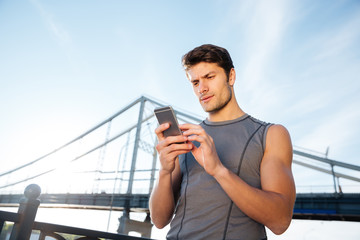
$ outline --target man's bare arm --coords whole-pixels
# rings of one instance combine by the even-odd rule
[[[181,178],[180,167],[177,159],[176,164],[174,171],[170,173],[160,170],[159,172],[159,176],[150,197],[149,206],[152,220],[156,227],[161,229],[167,225],[171,221],[175,208],[175,206],[180,188]]]

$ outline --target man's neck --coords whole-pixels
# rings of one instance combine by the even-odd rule
[[[215,112],[212,112],[208,114],[208,120],[212,122],[216,122],[225,121],[236,119],[244,115],[245,113],[239,106],[234,97],[225,107]]]

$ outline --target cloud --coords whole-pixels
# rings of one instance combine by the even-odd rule
[[[67,29],[59,22],[51,11],[47,10],[39,0],[29,0],[36,8],[40,14],[48,30],[55,41],[60,47],[60,60],[63,53],[68,61],[63,64],[63,66],[70,65],[72,70],[77,74],[76,78],[78,80],[82,78],[86,78],[88,80],[93,79],[95,75],[93,69],[93,67],[89,66],[88,59],[84,59],[82,52],[79,52],[74,43],[71,35]],[[58,50],[55,47],[54,50]]]
[[[285,17],[287,10],[286,2],[281,0],[275,2],[261,1],[255,6],[254,13],[250,18],[250,22],[245,31],[245,35],[247,38],[247,46],[251,46],[247,54],[247,63],[245,66],[243,73],[243,78],[247,80],[246,88],[253,93],[259,87],[259,83],[263,80],[265,75],[264,72],[272,56],[281,42],[286,25]]]
[[[358,46],[358,42],[360,37],[359,25],[360,27],[360,17],[357,13],[356,15],[351,17],[347,22],[343,24],[338,27],[335,27],[332,31],[325,33],[322,37],[317,39],[317,40],[322,42],[320,51],[314,57],[315,60],[320,61],[335,57],[342,56],[346,53],[351,54],[352,46]]]
[[[71,38],[67,31],[60,24],[55,21],[52,15],[43,6],[38,0],[30,0],[30,1],[37,9],[40,13],[52,34],[56,39],[61,46],[65,46],[71,42]]]
[[[338,112],[334,111],[330,115],[321,117],[320,124],[309,126],[307,133],[304,134],[301,139],[298,139],[297,144],[303,147],[314,149],[323,150],[325,151],[328,146],[336,146],[336,149],[341,149],[346,148],[349,143],[353,141],[356,141],[358,133],[360,132],[360,127],[358,123],[360,118],[360,110],[355,110],[358,108],[358,104],[354,102],[345,106],[344,106],[342,110]]]
[[[280,0],[273,2],[265,1],[245,2],[238,6],[239,12],[244,15],[238,17],[238,21],[242,21],[240,24],[242,34],[241,39],[242,50],[239,51],[239,56],[241,56],[242,62],[237,68],[237,78],[241,83],[241,88],[236,89],[240,101],[247,109],[251,109],[252,113],[261,117],[268,116],[271,111],[267,106],[271,105],[275,106],[284,100],[281,93],[288,87],[280,84],[274,84],[274,82],[269,80],[269,75],[273,69],[274,59],[277,59],[288,26],[292,18],[291,14],[291,9],[287,1]],[[261,102],[265,104],[258,104]]]

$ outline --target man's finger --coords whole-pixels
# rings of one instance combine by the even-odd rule
[[[165,124],[158,125],[160,126],[155,129],[155,133],[157,136],[159,141],[161,141],[165,139],[163,132],[170,127],[170,124],[168,123],[163,123]]]

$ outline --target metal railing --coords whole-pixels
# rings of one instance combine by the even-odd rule
[[[11,222],[14,224],[10,235],[10,240],[29,240],[35,229],[35,231],[39,232],[39,240],[44,240],[48,236],[60,240],[64,240],[67,238],[63,235],[72,235],[71,239],[79,239],[98,240],[102,239],[125,240],[146,239],[148,238],[143,238],[130,236],[121,234],[117,234],[74,227],[66,226],[35,221],[35,217],[41,201],[37,198],[40,196],[41,190],[39,186],[31,183],[24,191],[24,198],[21,199],[18,211],[17,213],[2,211],[0,211],[0,233],[2,233],[5,223],[6,222]]]

